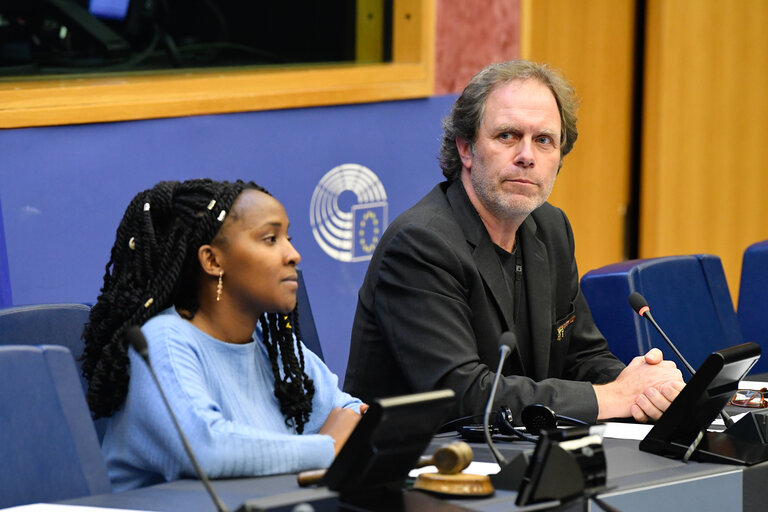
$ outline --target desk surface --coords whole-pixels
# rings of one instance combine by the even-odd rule
[[[693,462],[686,463],[639,451],[637,441],[605,439],[604,445],[607,462],[607,489],[600,494],[603,501],[625,512],[635,510],[652,510],[656,512],[688,510],[699,512],[733,510],[757,511],[766,509],[762,497],[764,484],[768,479],[768,463],[749,467]],[[216,509],[198,480],[181,480],[113,495],[100,495],[65,501],[61,503],[136,510],[210,512]],[[217,480],[212,483],[226,505],[234,510],[244,502],[256,498],[267,497],[299,490],[295,475],[278,475],[269,477]],[[487,512],[495,512],[521,510],[514,505],[517,492],[498,489],[493,497],[478,499],[457,499],[448,501],[465,509]],[[508,460],[523,451],[532,449],[534,444],[521,441],[496,445]],[[484,444],[472,444],[476,461],[493,461],[492,455]],[[432,453],[436,447],[454,440],[447,437],[434,439],[426,453]],[[582,503],[575,503],[562,508],[569,510],[599,510]]]

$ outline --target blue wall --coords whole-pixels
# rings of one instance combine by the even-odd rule
[[[286,206],[295,243],[300,253],[310,299],[327,363],[343,379],[357,292],[368,262],[340,262],[327,255],[313,239],[308,208],[316,185],[327,172],[344,163],[364,165],[380,178],[387,195],[389,221],[423,196],[442,176],[436,161],[441,131],[440,122],[456,97],[450,96],[417,100],[371,104],[73,126],[5,130],[0,132],[0,198],[4,223],[11,291],[14,305],[49,302],[94,302],[101,287],[105,266],[119,220],[132,196],[161,180],[201,177],[253,180],[265,187]],[[341,197],[342,208],[349,208],[350,197]]]

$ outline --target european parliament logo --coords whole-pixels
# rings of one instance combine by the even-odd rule
[[[310,206],[310,221],[315,239],[326,254],[339,261],[350,262],[369,260],[380,238],[387,226],[388,203],[386,193],[380,180],[371,170],[359,164],[347,163],[334,168],[324,175],[314,190]]]

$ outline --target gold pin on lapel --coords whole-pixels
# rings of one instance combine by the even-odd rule
[[[575,315],[566,320],[561,326],[557,327],[557,336],[556,340],[561,342],[564,337],[566,328],[575,321]]]

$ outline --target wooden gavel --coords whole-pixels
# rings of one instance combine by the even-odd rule
[[[472,460],[473,456],[472,448],[465,442],[461,441],[457,441],[438,448],[433,455],[422,455],[416,463],[415,468],[419,468],[431,465],[435,465],[440,474],[456,474],[468,467]],[[315,484],[320,481],[326,472],[326,469],[311,470],[305,471],[298,474],[297,479],[299,486],[303,487]]]
[[[416,464],[415,468],[419,468],[431,465],[435,466],[440,474],[455,474],[459,473],[469,466],[473,458],[473,451],[469,444],[463,441],[457,441],[438,448],[432,456],[424,455],[420,457]]]

